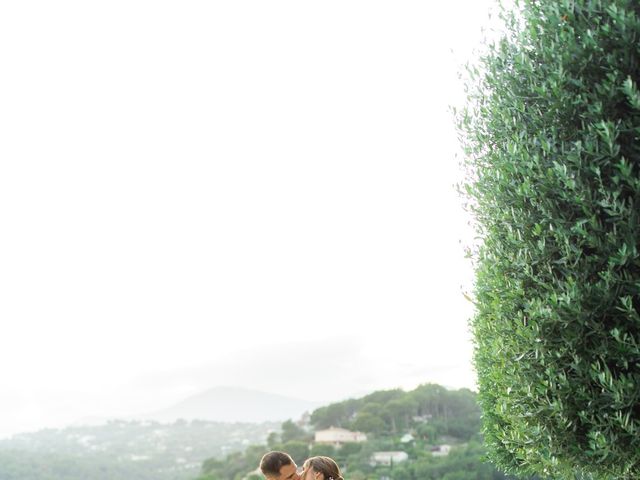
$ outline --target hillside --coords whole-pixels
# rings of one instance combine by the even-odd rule
[[[230,453],[244,450],[249,444],[264,443],[270,432],[278,429],[280,425],[276,422],[254,423],[228,423],[180,420],[169,425],[151,421],[112,421],[105,425],[43,430],[39,432],[17,435],[9,439],[0,441],[0,480],[184,480],[197,474],[204,459],[211,457],[223,457]]]
[[[230,453],[243,451],[248,445],[265,443],[269,434],[279,429],[282,421],[288,418],[298,418],[303,412],[313,410],[318,404],[293,398],[235,387],[217,387],[190,397],[164,410],[124,420],[112,420],[98,426],[74,426],[62,429],[51,429],[16,435],[9,439],[0,440],[0,480],[85,480],[185,480],[197,474],[206,458],[223,458]]]
[[[379,480],[382,476],[394,480],[499,480],[509,478],[483,462],[484,450],[480,433],[480,414],[475,393],[469,390],[449,390],[438,385],[427,384],[408,392],[399,389],[373,392],[360,398],[346,400],[317,408],[301,418],[283,422],[237,423],[180,420],[170,423],[151,421],[113,421],[101,426],[72,427],[15,436],[11,439],[0,441],[0,480],[188,480],[200,475],[199,480],[241,480],[256,468],[262,455],[270,449],[287,450],[300,465],[308,456],[325,455],[333,457],[348,471],[348,480]],[[347,443],[339,447],[315,442],[315,432],[333,426],[366,433],[367,441],[359,443]],[[391,466],[371,465],[372,454],[381,451],[405,452],[407,460]],[[205,408],[207,395],[176,406],[174,412],[196,411],[201,402]],[[444,444],[451,446],[445,456],[439,457],[434,453]]]
[[[476,402],[476,394],[468,389],[450,390],[438,385],[426,384],[408,392],[399,389],[374,392],[360,398],[347,400],[318,408],[304,421],[288,421],[283,423],[279,433],[270,434],[266,444],[249,446],[244,453],[234,453],[223,460],[212,458],[204,462],[199,480],[241,480],[246,477],[257,480],[261,477],[251,475],[263,454],[271,449],[287,451],[299,465],[309,456],[324,455],[334,458],[345,471],[349,480],[454,480],[503,480],[509,478],[484,461],[485,452],[480,433],[480,410]],[[315,432],[336,427],[366,433],[366,440],[338,445],[315,442]],[[398,461],[373,461],[377,451],[383,457],[391,452]]]

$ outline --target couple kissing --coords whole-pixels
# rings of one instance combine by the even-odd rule
[[[260,469],[267,480],[344,480],[342,476],[339,468],[335,461],[329,457],[321,456],[312,457],[306,460],[302,467],[298,467],[291,457],[287,453],[278,451],[272,451],[263,456],[260,463]]]

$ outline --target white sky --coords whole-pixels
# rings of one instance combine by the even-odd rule
[[[406,387],[432,381],[455,387],[474,387],[467,319],[473,311],[460,292],[471,283],[471,268],[462,253],[472,234],[453,186],[459,179],[456,135],[448,106],[462,99],[457,73],[480,38],[490,1],[179,1],[25,1],[0,4],[0,371],[0,434],[60,425],[91,415],[123,415],[166,407],[190,394],[218,385],[237,385],[327,402],[379,388]]]

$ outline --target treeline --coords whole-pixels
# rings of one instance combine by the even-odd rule
[[[413,429],[418,436],[424,439],[431,439],[443,435],[450,435],[466,441],[478,433],[480,426],[480,410],[476,401],[476,394],[468,389],[450,390],[436,384],[424,384],[409,392],[398,389],[374,392],[359,399],[352,399],[322,407],[314,411],[311,416],[311,423],[317,430],[333,426],[340,427],[375,435],[392,435],[408,429]]]
[[[299,466],[309,456],[324,455],[334,458],[346,472],[345,478],[352,480],[366,480],[387,477],[394,480],[500,480],[509,478],[482,460],[485,453],[480,436],[480,412],[476,402],[476,393],[466,389],[452,391],[438,385],[426,384],[408,392],[398,389],[375,392],[362,398],[343,401],[319,408],[312,413],[308,425],[296,423],[290,420],[282,424],[281,432],[270,434],[266,445],[254,445],[242,453],[235,453],[223,459],[212,458],[204,462],[201,475],[198,480],[255,480],[263,478],[255,471],[262,456],[269,450],[282,450],[288,452]],[[313,443],[314,432],[331,426],[360,431],[367,434],[367,442],[347,443],[337,448],[331,445]],[[391,467],[373,466],[371,462],[372,453],[380,451],[405,451],[410,459]],[[449,456],[435,457],[431,450],[441,443],[452,444]]]

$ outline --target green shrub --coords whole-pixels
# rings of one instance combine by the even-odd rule
[[[477,312],[471,324],[476,342],[475,357],[485,438],[494,461],[509,472],[571,478],[577,475],[612,478],[640,478],[640,146],[640,93],[636,85],[640,77],[640,2],[631,0],[528,0],[516,2],[515,13],[505,13],[506,33],[470,71],[469,104],[459,118],[468,167],[467,189],[482,245],[473,251],[476,270],[475,297]]]

